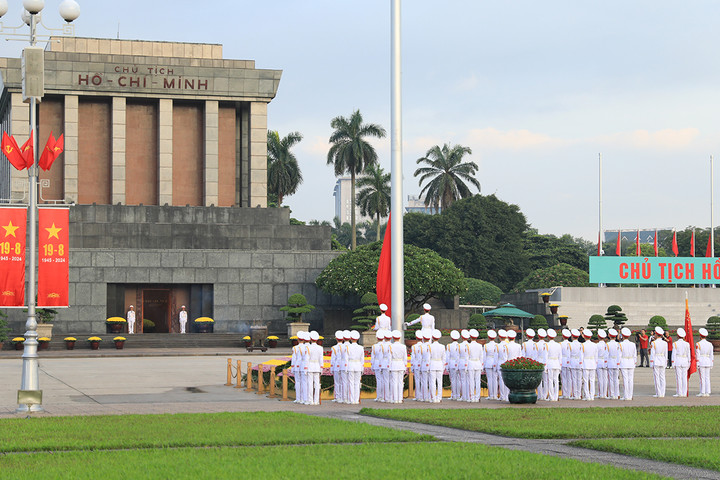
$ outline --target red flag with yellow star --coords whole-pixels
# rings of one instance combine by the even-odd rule
[[[37,303],[38,307],[48,307],[69,306],[69,208],[40,208],[38,214],[39,249],[38,264],[38,292]]]
[[[25,283],[25,262],[26,240],[27,208],[9,207],[2,207],[0,211],[0,306],[9,307],[19,307],[24,305]]]
[[[5,132],[3,132],[2,139],[2,150],[4,154],[13,166],[18,170],[22,170],[26,168],[25,164],[25,160],[22,154],[22,152],[14,137],[10,136]]]

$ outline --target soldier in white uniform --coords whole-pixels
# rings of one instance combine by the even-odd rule
[[[186,312],[186,308],[183,304],[179,313],[178,319],[179,319],[180,331],[181,335],[186,333],[186,328],[188,317],[187,310]]]
[[[629,340],[631,332],[627,327],[623,327],[621,331],[623,339],[620,343],[620,372],[623,380],[624,390],[622,400],[629,401],[633,399],[634,383],[634,372],[637,360],[637,356],[636,345]]]
[[[536,332],[531,328],[527,328],[525,334],[526,332],[526,341],[522,343],[523,356],[527,358],[536,359],[537,349],[537,345],[535,339]]]
[[[546,332],[549,339],[546,343],[546,358],[545,371],[547,375],[547,400],[552,401],[558,401],[559,393],[559,378],[561,370],[562,360],[562,348],[561,344],[555,341],[557,334],[554,329],[550,329]]]
[[[128,334],[134,334],[135,332],[135,328],[136,314],[134,310],[134,306],[130,305],[126,316],[128,325]]]
[[[391,349],[390,378],[390,403],[403,403],[404,377],[407,365],[407,349],[404,343],[400,342],[402,335],[399,330],[392,331],[393,342],[390,347]]]
[[[571,352],[570,345],[571,331],[567,329],[562,330],[563,341],[560,343],[562,354],[561,372],[562,396],[563,399],[570,399],[572,392],[572,380],[570,364]]]
[[[498,352],[498,345],[495,341],[497,334],[494,330],[487,330],[488,339],[484,347],[484,366],[488,389],[488,400],[498,400],[498,383],[496,367]]]
[[[343,394],[341,403],[350,403],[350,393],[348,379],[348,348],[350,341],[351,332],[348,330],[343,330],[343,342],[340,349],[340,365],[339,370],[340,374],[341,390]]]
[[[450,400],[459,400],[461,390],[458,366],[459,344],[457,340],[460,338],[460,333],[456,330],[452,330],[450,335],[452,340],[452,342],[448,344],[446,351],[446,364],[449,375],[451,387],[451,393]]]
[[[440,342],[441,334],[440,330],[436,329],[432,331],[432,342],[430,346],[429,379],[430,395],[430,401],[434,403],[440,403],[442,399],[443,387],[443,375],[446,357],[445,346]]]
[[[704,328],[700,328],[699,333],[701,337],[700,341],[696,343],[696,354],[697,366],[700,382],[700,393],[697,395],[707,397],[711,395],[710,371],[714,364],[713,350],[713,345],[705,339],[708,335],[708,331]]]
[[[509,356],[507,331],[501,328],[498,332],[499,341],[498,348],[498,358],[496,368],[496,375],[498,379],[499,399],[502,401],[508,401],[509,390],[504,383],[501,373],[501,365],[509,359],[508,354]]]
[[[385,314],[388,308],[386,304],[380,304],[379,307],[381,311],[381,315],[376,318],[376,322],[372,329],[376,331],[382,330],[386,330],[390,331],[392,329],[391,322],[391,318]]]
[[[298,344],[293,346],[291,352],[291,371],[293,375],[295,383],[295,387],[296,397],[293,403],[301,403],[302,399],[302,393],[305,386],[300,381],[300,344],[301,332],[298,332],[297,336],[298,338]]]
[[[540,328],[537,333],[538,339],[536,343],[536,353],[535,360],[545,365],[547,362],[547,334],[546,329]],[[540,400],[547,400],[548,398],[547,386],[548,382],[548,373],[546,368],[543,372],[542,380],[537,389],[537,398]]]
[[[416,330],[415,336],[418,342],[411,346],[410,360],[411,368],[413,373],[415,394],[414,400],[420,400],[419,396],[420,394],[419,386],[420,376],[421,357],[422,339],[422,334],[420,330]]]
[[[381,346],[380,369],[381,380],[383,384],[383,390],[384,394],[383,398],[383,402],[390,402],[391,397],[390,384],[390,368],[392,356],[391,351],[392,330],[384,330],[384,338]]]
[[[593,333],[589,328],[583,333],[586,340],[582,345],[583,389],[583,393],[585,401],[593,401],[595,398],[595,392],[596,378],[598,359],[598,351],[597,344],[592,342],[591,340]]]
[[[597,398],[605,399],[608,398],[608,371],[607,367],[608,351],[606,340],[607,334],[605,330],[599,329],[597,333],[599,338],[597,345],[598,351],[597,374],[597,383],[598,385]]]
[[[404,324],[405,328],[419,322],[421,323],[421,329],[432,332],[435,328],[435,321],[434,317],[430,313],[431,307],[429,304],[425,303],[423,307],[425,313],[418,318],[410,322],[405,322]]]
[[[576,329],[572,329],[571,332],[573,340],[570,345],[570,362],[571,384],[571,399],[576,400],[580,400],[581,398],[582,376],[583,372],[582,345],[579,341],[580,332]]]
[[[470,392],[470,401],[476,403],[480,401],[481,391],[481,377],[484,364],[484,350],[483,346],[477,342],[480,333],[475,329],[471,329],[469,332],[471,340],[468,345],[468,381]]]
[[[432,402],[431,391],[431,376],[430,369],[432,336],[432,330],[423,330],[423,338],[424,342],[421,347],[420,353],[421,355],[421,363],[420,367],[422,382],[422,401],[428,402]]]
[[[458,366],[461,385],[461,400],[467,402],[471,401],[471,396],[469,378],[469,346],[470,332],[464,328],[460,333],[461,333],[462,342],[458,345]]]
[[[652,397],[664,397],[666,390],[666,375],[665,370],[667,366],[667,359],[668,347],[667,343],[663,338],[664,331],[661,327],[657,326],[655,328],[655,339],[652,343],[649,354],[651,364],[653,367],[655,393]]]
[[[317,344],[319,337],[318,332],[314,331],[310,332],[310,342],[308,346],[308,364],[307,385],[308,399],[307,403],[311,405],[319,405],[321,389],[320,380],[320,375],[322,370],[323,358],[323,348]]]
[[[298,337],[300,341],[299,350],[299,370],[300,376],[297,381],[301,386],[300,403],[308,405],[310,401],[308,389],[308,373],[309,351],[309,338],[310,340],[309,332],[301,331],[303,332],[298,332]]]
[[[341,353],[340,351],[343,345],[344,336],[341,330],[335,331],[336,343],[331,349],[331,357],[330,361],[331,367],[331,373],[333,374],[334,386],[334,398],[333,402],[339,403],[343,403],[342,383],[340,373]]]
[[[686,333],[682,327],[677,329],[678,340],[673,343],[673,356],[672,360],[676,375],[676,394],[672,395],[675,397],[688,397],[688,371],[691,359],[691,347],[689,343],[685,341]]]
[[[522,356],[522,348],[520,344],[516,342],[517,332],[511,330],[507,332],[508,340],[508,356],[507,360],[512,360],[518,358]]]
[[[608,384],[609,398],[614,399],[619,399],[620,397],[619,377],[620,373],[620,368],[621,352],[620,345],[616,340],[618,333],[614,328],[610,328],[608,332],[609,340],[607,344],[608,352],[607,360],[608,376]]]
[[[354,404],[359,404],[360,398],[360,392],[361,378],[364,366],[364,350],[362,346],[357,343],[360,337],[360,333],[356,330],[350,331],[350,343],[347,347],[347,374],[348,394],[347,403]]]

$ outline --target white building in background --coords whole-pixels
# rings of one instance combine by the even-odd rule
[[[339,218],[341,223],[351,223],[351,208],[355,205],[356,224],[367,221],[372,221],[373,219],[367,216],[361,215],[360,209],[351,198],[351,177],[340,177],[336,182],[334,189],[333,195],[335,199],[335,217]],[[356,188],[356,198],[358,193]]]
[[[405,213],[416,213],[435,214],[436,212],[434,208],[430,206],[425,206],[424,199],[417,195],[408,195],[407,205],[405,208]],[[437,214],[443,210],[439,208]]]

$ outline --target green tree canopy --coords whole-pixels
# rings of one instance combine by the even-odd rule
[[[502,294],[502,290],[496,286],[488,282],[478,279],[470,278],[466,278],[468,288],[467,292],[460,297],[460,303],[466,305],[496,305],[500,300]]]
[[[518,292],[522,292],[529,289],[535,289],[550,288],[555,286],[576,287],[589,287],[589,275],[587,272],[566,264],[553,265],[553,266],[536,270],[531,273],[515,286],[514,291]]]
[[[438,298],[457,295],[464,292],[467,287],[463,274],[451,261],[441,257],[433,251],[405,244],[404,252],[405,306],[411,310],[433,298]],[[355,251],[349,251],[332,260],[316,279],[316,284],[325,293],[341,296],[357,295],[375,291],[378,264],[382,242],[375,242],[369,245],[359,246]]]
[[[439,206],[444,210],[452,205],[457,199],[470,197],[472,193],[466,182],[480,190],[480,183],[474,176],[479,166],[473,162],[462,162],[464,156],[472,153],[471,148],[458,145],[444,144],[442,148],[436,145],[429,149],[424,157],[419,158],[415,163],[427,165],[417,169],[414,174],[415,178],[420,176],[419,183],[420,187],[427,181],[419,196],[425,198],[425,206],[435,206],[436,212]]]
[[[528,258],[530,271],[551,266],[561,263],[565,263],[582,270],[588,271],[589,262],[587,253],[583,247],[574,239],[569,235],[564,235],[560,238],[553,235],[539,235],[535,229],[531,229],[526,232],[523,244],[525,253]]]
[[[268,194],[277,198],[278,207],[280,206],[285,196],[293,194],[297,191],[298,186],[302,183],[303,179],[296,157],[290,150],[291,148],[302,140],[302,135],[298,132],[293,132],[281,139],[277,131],[267,131],[267,182]]]

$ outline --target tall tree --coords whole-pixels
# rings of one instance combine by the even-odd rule
[[[427,151],[426,156],[418,159],[415,163],[428,165],[415,170],[414,177],[420,176],[419,185],[422,186],[424,182],[429,181],[421,190],[420,196],[424,196],[426,206],[434,206],[437,212],[438,205],[445,210],[455,201],[461,198],[466,198],[472,195],[471,191],[466,182],[480,190],[480,183],[474,176],[479,166],[473,162],[462,162],[464,155],[473,153],[470,148],[459,145],[444,144],[442,148],[436,145]]]
[[[329,140],[332,145],[327,155],[327,165],[334,165],[334,172],[337,177],[349,172],[351,178],[351,197],[353,201],[353,207],[351,211],[351,229],[352,235],[351,246],[353,250],[357,247],[355,210],[354,206],[355,198],[355,181],[356,175],[361,173],[369,166],[377,163],[377,154],[374,148],[365,138],[369,137],[382,138],[386,135],[385,129],[375,124],[364,124],[360,110],[355,110],[348,119],[341,116],[332,119],[331,126],[334,130]]]
[[[294,194],[297,190],[298,186],[302,183],[303,179],[296,157],[290,150],[291,148],[302,140],[302,135],[298,132],[292,132],[281,139],[277,131],[267,131],[267,159],[268,163],[267,168],[267,181],[268,193],[276,195],[278,202],[278,206],[280,206],[285,196]]]
[[[387,173],[378,165],[369,165],[365,171],[363,176],[358,179],[357,184],[359,191],[357,202],[361,209],[361,214],[368,216],[375,216],[377,233],[376,239],[380,239],[380,232],[381,228],[380,217],[387,217],[390,209],[391,197],[391,174]]]

